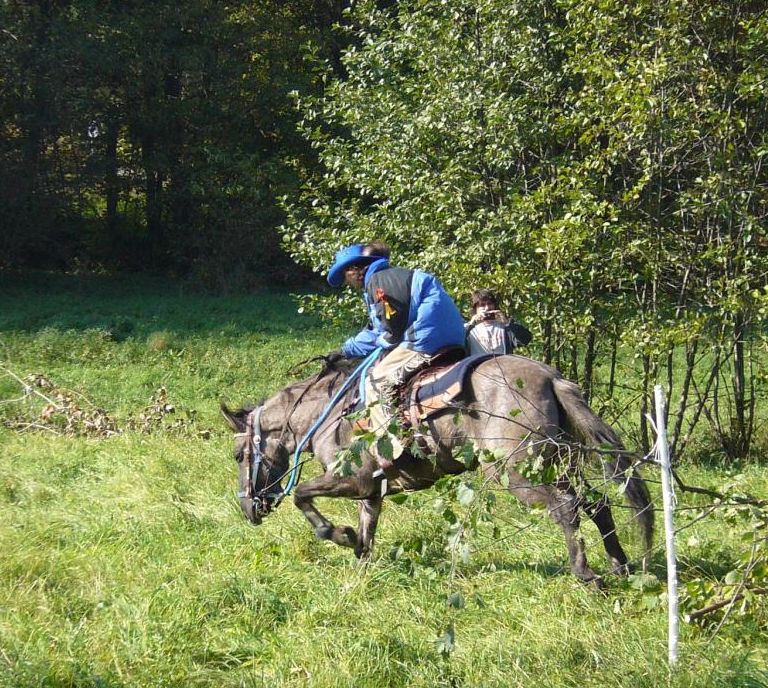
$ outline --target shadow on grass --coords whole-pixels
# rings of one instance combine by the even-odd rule
[[[695,556],[677,554],[676,568],[679,580],[684,581],[688,579],[703,576],[715,579],[722,579],[725,575],[736,567],[738,563],[733,554],[720,549],[713,549]],[[660,581],[666,582],[668,573],[665,553],[662,547],[650,558],[647,564],[647,572],[654,575]],[[635,572],[640,572],[639,565],[635,567]]]
[[[117,676],[95,672],[80,664],[63,666],[52,663],[29,663],[21,661],[14,668],[13,682],[6,685],[12,685],[16,688],[44,686],[78,688],[121,688],[127,684]]]
[[[530,573],[542,579],[571,574],[567,565],[553,561],[540,561],[536,562],[517,560],[511,557],[479,561],[471,560],[467,563],[463,563],[458,567],[462,575],[470,578],[477,575],[484,574],[519,573]],[[402,576],[410,577],[420,571],[426,573],[433,571],[440,575],[447,575],[451,568],[451,561],[443,554],[408,555],[396,557],[391,553],[383,556],[384,561]]]
[[[223,296],[199,293],[186,284],[140,275],[96,276],[78,276],[44,273],[0,273],[0,331],[34,333],[44,329],[67,330],[104,330],[118,341],[130,337],[144,337],[159,330],[169,330],[179,334],[203,334],[218,330],[233,336],[255,333],[278,334],[317,328],[323,325],[316,318],[298,313],[296,303],[287,290]]]

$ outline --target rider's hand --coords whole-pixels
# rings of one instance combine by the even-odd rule
[[[469,322],[470,326],[474,326],[482,322],[491,320],[495,320],[500,314],[500,310],[480,310],[472,316]]]
[[[346,358],[343,353],[339,350],[335,350],[330,352],[324,356],[329,365],[333,365]]]

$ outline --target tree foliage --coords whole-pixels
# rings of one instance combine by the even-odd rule
[[[307,158],[306,146],[295,132],[295,115],[288,92],[313,89],[313,74],[304,67],[303,46],[313,39],[330,56],[334,38],[328,34],[338,3],[322,0],[217,3],[208,1],[143,3],[82,0],[10,1],[0,5],[0,64],[0,107],[3,131],[0,153],[0,215],[3,221],[2,263],[6,265],[70,268],[77,259],[110,268],[153,268],[193,275],[207,283],[243,282],[265,271],[275,276],[282,260],[275,228],[283,217],[274,199],[295,185],[289,160]]]
[[[764,329],[767,273],[765,138],[768,16],[758,4],[746,2],[609,2],[465,0],[449,3],[415,0],[382,11],[373,1],[358,3],[351,14],[352,45],[343,56],[347,78],[329,79],[323,95],[301,97],[304,133],[317,151],[322,168],[307,180],[300,200],[290,204],[285,240],[295,258],[320,271],[341,244],[376,236],[392,243],[399,262],[435,271],[458,298],[479,285],[504,293],[508,305],[538,328],[544,356],[580,380],[589,395],[598,365],[609,366],[617,344],[630,345],[637,353],[645,400],[654,381],[665,381],[681,407],[673,425],[678,451],[698,418],[707,417],[731,456],[746,453],[754,426],[755,373],[749,370],[751,340]],[[648,448],[647,407],[642,403],[640,442]],[[710,381],[692,373],[703,367],[716,371]],[[616,381],[612,367],[608,396]]]

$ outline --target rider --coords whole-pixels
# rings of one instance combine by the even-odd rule
[[[344,343],[340,352],[347,357],[365,356],[381,345],[387,353],[371,371],[365,382],[366,405],[370,410],[371,428],[379,437],[386,433],[397,405],[396,392],[414,372],[428,365],[434,355],[442,349],[463,346],[465,337],[462,317],[456,305],[434,276],[426,272],[389,266],[389,248],[379,241],[367,245],[354,244],[338,251],[328,274],[328,282],[333,288],[345,284],[363,291],[363,297],[370,319],[370,325]],[[393,459],[404,451],[399,442],[393,442]]]

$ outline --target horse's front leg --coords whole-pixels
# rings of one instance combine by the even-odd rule
[[[362,500],[358,503],[359,519],[359,536],[358,545],[355,550],[356,556],[361,559],[368,559],[372,550],[374,538],[383,501],[382,496],[377,493],[372,496]]]
[[[294,495],[294,502],[313,527],[316,535],[321,539],[329,540],[341,546],[353,548],[358,557],[362,556],[363,548],[354,529],[350,527],[336,527],[315,506],[313,500],[317,497],[347,498],[367,500],[375,494],[375,482],[369,471],[362,471],[352,476],[340,477],[329,472],[297,486]],[[363,520],[361,515],[361,526]]]

